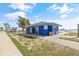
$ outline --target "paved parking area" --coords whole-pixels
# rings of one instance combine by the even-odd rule
[[[0,56],[22,56],[22,54],[20,52],[11,40],[8,36],[4,31],[0,31]]]
[[[60,39],[59,38],[57,39],[53,38],[53,36],[48,36],[50,37],[44,37],[43,39],[47,40],[53,43],[60,44],[60,45],[69,47],[74,49],[79,50],[79,42],[72,41]]]

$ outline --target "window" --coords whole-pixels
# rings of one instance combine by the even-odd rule
[[[46,25],[44,25],[44,29],[48,29],[48,26]]]

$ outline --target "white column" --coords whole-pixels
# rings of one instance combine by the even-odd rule
[[[40,26],[36,27],[36,30],[38,33],[39,36],[39,27]]]

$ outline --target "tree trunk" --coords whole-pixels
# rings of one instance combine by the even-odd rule
[[[22,27],[22,31],[24,32],[24,27]]]

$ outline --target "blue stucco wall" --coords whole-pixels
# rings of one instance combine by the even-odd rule
[[[53,25],[55,26],[54,27],[51,25],[46,26],[49,28],[45,29],[44,30],[44,25],[41,26],[37,26],[40,28],[37,29],[39,30],[34,33],[37,35],[38,35],[38,31],[39,31],[39,35],[48,36],[48,33],[50,32],[54,33],[52,34],[54,35],[58,34],[58,26]],[[27,28],[27,33],[32,34],[34,34],[32,33],[34,32],[30,33],[30,27]],[[33,28],[32,29],[33,31]]]
[[[44,35],[44,36],[48,36],[48,33],[51,32],[53,33],[53,35],[55,35],[58,34],[58,26],[56,26],[54,25],[52,26],[52,25],[48,25],[48,29],[44,29],[44,26],[39,26],[39,35]],[[54,28],[54,27],[56,27]],[[54,26],[54,27],[53,27]]]
[[[48,26],[48,32],[52,32],[53,30],[53,26],[49,25]]]
[[[48,35],[48,30],[44,29],[44,26],[39,26],[39,35],[44,35],[44,36]]]

